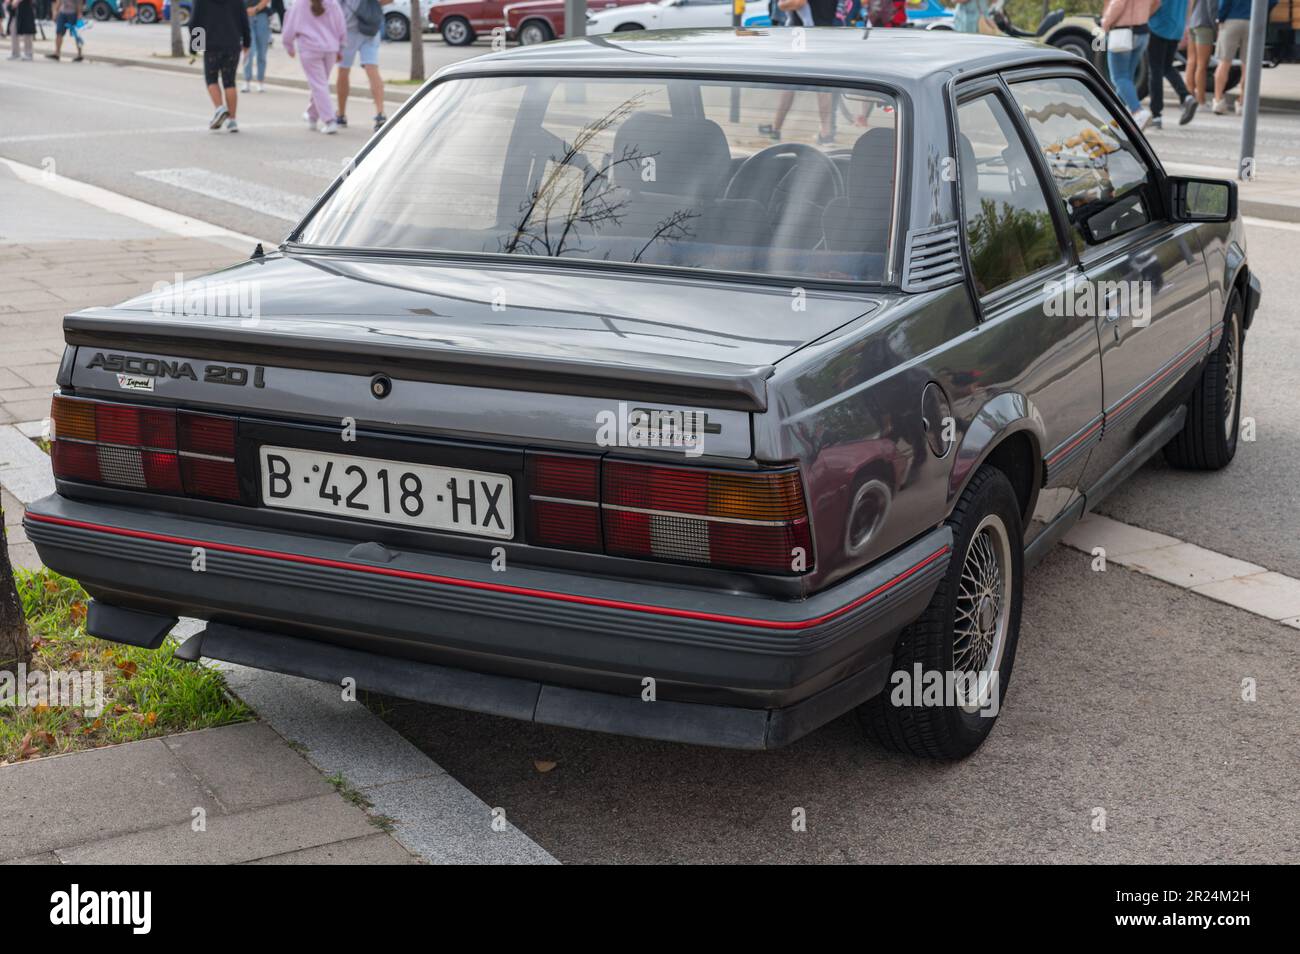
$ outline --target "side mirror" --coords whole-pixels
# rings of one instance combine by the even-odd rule
[[[1229,222],[1237,217],[1238,198],[1236,181],[1170,176],[1167,180],[1167,193],[1171,219],[1178,222]]]

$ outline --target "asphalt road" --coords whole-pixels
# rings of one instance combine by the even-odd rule
[[[1296,631],[1118,568],[1094,574],[1081,554],[1059,548],[1030,576],[1018,663],[1003,716],[985,748],[962,764],[937,766],[883,753],[862,739],[850,716],[782,751],[758,754],[717,751],[558,730],[391,700],[375,703],[385,718],[467,786],[563,861],[1300,861],[1300,732],[1300,642]],[[368,136],[360,127],[330,138],[308,132],[298,119],[305,93],[279,90],[242,97],[240,135],[206,133],[207,99],[197,77],[100,64],[0,63],[0,155],[38,166],[262,238],[276,240]],[[1300,333],[1294,323],[1300,229],[1254,223],[1248,229],[1250,256],[1264,283],[1265,299],[1247,345],[1244,414],[1255,419],[1257,440],[1242,447],[1232,469],[1213,475],[1175,473],[1154,461],[1101,507],[1120,519],[1300,577],[1300,496],[1295,479],[1300,431],[1291,403],[1300,391]],[[1236,130],[1230,117],[1207,117],[1205,124],[1155,135],[1163,156],[1190,162],[1231,142]],[[1272,116],[1261,127],[1272,162],[1295,165],[1300,116]],[[1240,685],[1247,676],[1258,681],[1258,701],[1241,702]],[[807,831],[791,831],[791,812],[806,810]],[[1091,830],[1097,808],[1106,810],[1107,831]]]

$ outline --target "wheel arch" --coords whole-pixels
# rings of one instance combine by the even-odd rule
[[[1026,396],[1018,392],[1005,392],[986,402],[975,416],[958,445],[949,478],[946,513],[950,513],[972,478],[985,463],[995,465],[1007,476],[1016,492],[1024,524],[1028,525],[1042,481],[1042,458],[1046,430],[1037,410]]]

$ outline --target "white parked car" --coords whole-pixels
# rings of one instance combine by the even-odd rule
[[[590,13],[587,20],[587,34],[592,35],[632,30],[725,27],[732,25],[732,5],[730,0],[659,0],[654,2],[614,8]],[[746,6],[745,22],[756,16],[767,17],[768,3],[749,0]]]

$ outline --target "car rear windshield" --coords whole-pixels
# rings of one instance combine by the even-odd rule
[[[304,245],[528,257],[676,267],[827,280],[882,282],[886,277],[895,192],[896,114],[893,97],[873,90],[677,78],[513,76],[453,79],[432,87],[382,138],[301,228],[296,239]]]

